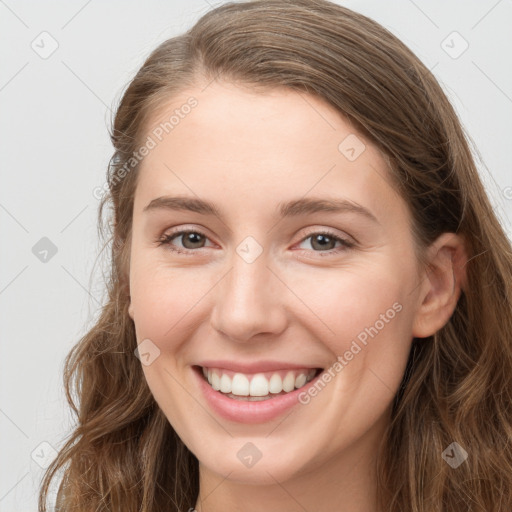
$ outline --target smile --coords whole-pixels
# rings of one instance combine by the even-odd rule
[[[218,391],[226,396],[235,400],[256,401],[268,400],[294,391],[304,386],[317,376],[323,370],[312,368],[303,368],[254,373],[246,373],[236,372],[221,368],[214,368],[200,367],[205,380],[206,380],[213,390]]]

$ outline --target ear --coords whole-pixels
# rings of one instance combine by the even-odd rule
[[[127,284],[125,287],[125,291],[128,301],[128,312],[129,316],[133,321],[134,319],[134,309],[133,304],[131,298],[129,285]]]
[[[129,278],[126,274],[122,276],[120,285],[122,289],[123,294],[124,294],[128,301],[128,312],[129,316],[133,321],[134,319],[134,310],[130,292]]]
[[[422,281],[418,307],[414,319],[412,333],[414,337],[422,338],[430,336],[437,332],[448,322],[454,311],[460,296],[466,285],[466,275],[467,251],[463,236],[452,233],[443,233],[427,250],[427,264],[422,276]]]
[[[131,319],[134,320],[134,314],[133,305],[131,299],[131,297],[129,297],[129,302],[128,313]]]
[[[131,229],[125,242],[123,242],[117,236],[114,240],[115,247],[120,255],[120,282],[123,294],[127,297],[129,303],[128,310],[129,317],[134,321],[134,311],[131,299],[130,286],[130,255],[132,235]]]
[[[134,321],[134,310],[130,292],[129,278],[127,274],[122,274],[120,279],[120,283],[121,293],[127,298],[128,302],[128,313],[130,318]]]

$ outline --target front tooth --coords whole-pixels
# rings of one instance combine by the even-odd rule
[[[287,392],[293,391],[295,386],[295,380],[294,373],[289,371],[283,380],[283,384],[282,386],[284,391]]]
[[[304,374],[300,374],[296,377],[295,381],[294,386],[295,384],[295,388],[299,388],[303,386],[306,382],[306,375]]]
[[[223,393],[231,393],[232,389],[232,382],[231,378],[227,375],[226,374],[222,374],[220,381],[220,391]]]
[[[269,392],[275,394],[280,393],[283,389],[283,382],[279,374],[273,374],[269,382]]]
[[[257,374],[253,376],[253,377],[250,383],[250,396],[264,396],[268,395],[269,391],[269,384],[266,378],[263,374]]]
[[[210,369],[208,369],[207,374],[207,378],[209,383],[211,384],[212,382],[212,370]]]
[[[204,367],[203,366],[202,370],[204,377],[207,378],[208,376],[208,372],[206,368]]]
[[[248,378],[244,375],[240,373],[236,373],[232,380],[232,388],[231,392],[236,395],[241,396],[249,396],[249,382]]]
[[[218,391],[220,388],[220,378],[216,371],[212,371],[211,380],[211,385],[213,389]]]

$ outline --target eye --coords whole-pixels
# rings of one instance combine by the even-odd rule
[[[328,231],[321,231],[312,233],[302,240],[301,244],[311,239],[309,243],[310,247],[316,252],[321,252],[327,254],[321,254],[322,256],[343,251],[352,247],[356,244],[344,238],[338,236]],[[337,248],[335,248],[336,244],[339,244]]]
[[[171,250],[175,252],[190,255],[196,250],[206,247],[205,244],[208,239],[206,235],[196,230],[181,230],[162,235],[157,242],[159,247],[165,245]],[[354,243],[331,232],[327,231],[313,232],[300,242],[302,244],[311,238],[310,246],[313,252],[320,252],[322,256],[341,252],[354,246]],[[174,244],[174,240],[181,240],[181,247]],[[306,251],[309,249],[301,249]]]
[[[208,240],[206,236],[200,232],[192,230],[183,230],[164,234],[158,241],[158,246],[167,245],[172,250],[179,253],[188,254],[195,249],[199,249],[203,248],[206,240]],[[176,246],[172,243],[176,239],[181,240],[182,247]]]

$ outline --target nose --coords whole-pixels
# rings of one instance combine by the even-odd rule
[[[229,271],[215,288],[214,304],[211,315],[211,321],[213,328],[234,341],[243,343],[265,334],[265,338],[273,338],[278,336],[286,327],[287,318],[284,300],[288,296],[286,288],[282,281],[277,278],[269,262],[265,252],[252,262],[245,261],[238,253],[234,252]]]

